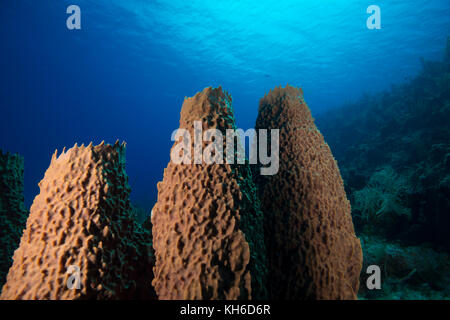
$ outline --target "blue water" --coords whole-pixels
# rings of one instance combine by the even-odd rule
[[[450,34],[450,2],[446,0],[321,1],[279,0],[242,1],[182,0],[163,1],[139,0],[90,1],[86,0],[0,0],[0,107],[0,149],[19,153],[25,157],[25,193],[28,206],[39,191],[37,185],[48,166],[53,150],[79,143],[124,140],[128,143],[127,170],[133,190],[132,200],[149,209],[156,200],[156,182],[162,179],[163,170],[169,160],[170,134],[178,125],[180,108],[185,96],[191,96],[205,87],[221,85],[232,94],[238,126],[246,129],[254,126],[259,98],[273,86],[289,83],[303,88],[306,100],[314,114],[340,106],[368,92],[378,92],[413,77],[420,68],[419,57],[434,60],[441,58],[446,36]],[[82,30],[67,30],[66,25],[66,8],[71,4],[80,5]],[[381,30],[369,30],[366,26],[366,7],[376,3],[381,9]]]

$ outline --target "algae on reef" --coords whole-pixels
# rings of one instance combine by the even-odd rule
[[[6,276],[9,269],[12,264],[12,257],[19,244],[21,235],[24,228],[28,213],[25,209],[23,191],[24,159],[17,154],[3,153],[0,149],[0,288],[6,280]]]

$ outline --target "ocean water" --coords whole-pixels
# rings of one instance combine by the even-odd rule
[[[299,0],[224,1],[169,1],[117,0],[113,1],[63,0],[0,0],[0,107],[0,149],[19,153],[25,157],[25,194],[28,207],[38,192],[37,184],[42,178],[54,151],[82,143],[123,140],[127,142],[127,170],[132,188],[132,201],[150,210],[157,198],[156,183],[162,179],[163,170],[169,160],[170,135],[178,126],[179,114],[184,97],[193,95],[205,87],[222,85],[233,97],[238,128],[248,129],[254,126],[259,100],[271,88],[288,83],[302,88],[313,115],[353,101],[366,93],[376,93],[408,80],[420,70],[420,58],[436,60],[441,58],[446,38],[450,31],[450,2],[446,0],[303,1]],[[66,27],[67,7],[73,3],[81,8],[81,30],[70,30]],[[381,10],[381,29],[369,30],[366,25],[368,5],[378,5]]]

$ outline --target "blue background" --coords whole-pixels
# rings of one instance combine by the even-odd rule
[[[302,87],[313,115],[355,100],[365,93],[379,92],[413,77],[420,68],[419,58],[440,59],[450,27],[450,4],[448,0],[323,1],[277,0],[205,1],[83,0],[0,0],[0,150],[21,153],[25,158],[25,195],[28,206],[39,191],[37,184],[43,177],[54,151],[82,143],[123,140],[127,142],[127,172],[130,178],[133,202],[150,209],[156,200],[156,183],[162,179],[163,170],[169,160],[170,135],[178,126],[180,109],[185,96],[191,96],[205,87],[222,85],[233,97],[237,126],[246,130],[254,126],[259,100],[270,88],[287,83]],[[82,30],[66,29],[66,8],[71,4],[79,5],[82,13]],[[367,7],[372,4],[380,5],[382,30],[370,30],[366,28]]]

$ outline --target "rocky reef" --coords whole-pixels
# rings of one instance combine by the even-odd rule
[[[200,164],[175,164],[172,160],[164,171],[163,181],[158,184],[158,200],[152,211],[153,240],[156,257],[154,287],[160,299],[260,299],[266,297],[265,282],[266,267],[262,223],[262,215],[248,164],[236,165],[226,163]],[[219,129],[224,135],[226,129],[235,129],[231,97],[219,87],[215,89],[207,88],[193,97],[185,100],[182,107],[180,121],[180,129],[184,129],[193,137],[198,134],[202,134],[194,125],[195,120],[201,122],[200,130]],[[187,141],[187,148],[192,150],[195,146]],[[177,141],[171,151],[177,147]]]
[[[12,256],[14,252],[18,247],[28,214],[25,209],[23,192],[24,186],[23,178],[24,172],[24,159],[17,154],[3,153],[0,149],[0,287],[4,284],[8,270],[12,264]]]
[[[356,238],[350,212],[350,205],[347,199],[338,167],[327,144],[316,127],[306,104],[301,90],[288,85],[286,88],[276,88],[261,99],[255,129],[279,129],[279,151],[280,165],[278,174],[270,176],[255,175],[255,180],[259,190],[262,210],[264,214],[264,228],[268,262],[268,285],[270,297],[274,299],[355,299],[359,285],[359,276],[362,264],[362,254],[360,240]]]
[[[151,286],[153,259],[148,233],[136,223],[130,209],[128,180],[125,170],[125,145],[107,145],[103,143],[97,146],[76,146],[58,156],[56,151],[49,167],[40,183],[40,194],[34,199],[20,245],[14,254],[14,263],[10,269],[0,299],[115,299],[154,298],[154,293]]]

